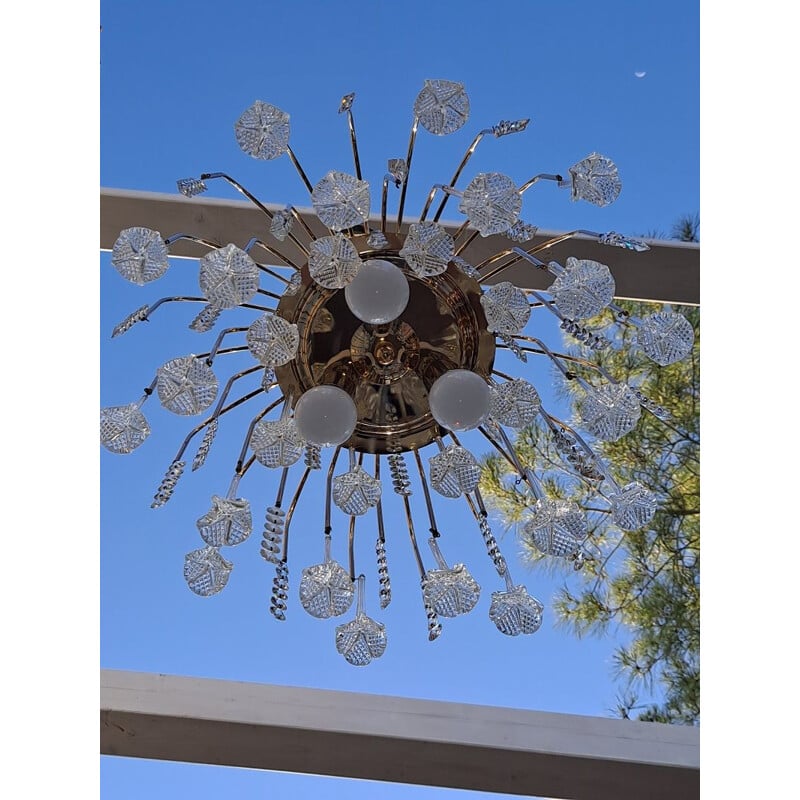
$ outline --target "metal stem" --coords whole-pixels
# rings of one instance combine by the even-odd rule
[[[220,346],[223,340],[228,334],[233,333],[244,332],[248,330],[248,327],[230,327],[222,330],[218,336],[210,352],[206,356],[206,363],[209,367],[212,366],[213,361],[217,354]],[[200,358],[203,356],[198,356],[196,357]],[[249,349],[245,347],[244,349]]]
[[[350,577],[352,581],[355,581],[354,550],[354,537],[356,517],[355,515],[351,515],[349,524],[348,539],[348,553]]]
[[[434,511],[427,481],[420,455],[418,450],[414,449],[413,451],[419,472],[427,509],[430,525],[429,530],[433,537],[437,538],[441,535],[438,529],[435,518]]]
[[[291,523],[297,504],[310,472],[312,468],[306,467],[287,511],[284,531],[282,557],[282,562],[287,564],[288,556],[288,552],[289,532]]]
[[[410,134],[408,149],[406,160],[406,173],[405,178],[402,184],[400,197],[396,227],[398,234],[401,229],[406,195],[412,162],[413,152],[419,121],[415,116]]]
[[[454,187],[463,170],[475,151],[478,145],[485,135],[493,133],[492,128],[487,128],[478,133],[470,146],[465,153],[449,184],[450,188]],[[446,193],[440,204],[432,221],[439,221],[450,195]]]
[[[550,180],[559,183],[564,180],[561,175],[547,174],[542,173],[535,176],[530,179],[519,188],[520,195],[540,180]]]
[[[379,497],[376,507],[378,530],[378,537],[381,542],[385,544],[385,534],[381,500]],[[380,456],[377,452],[375,455],[375,479],[380,481]]]
[[[287,153],[291,161],[310,194],[313,192],[313,187],[290,146],[287,146]]]
[[[336,447],[332,457],[327,476],[326,485],[325,510],[325,524],[324,531],[325,535],[329,535],[331,531],[331,502],[333,471],[341,450],[341,445]]]
[[[257,237],[252,237],[242,250],[249,254],[253,246],[257,244],[274,257],[279,259],[298,272],[300,268],[288,258],[272,248]],[[283,283],[288,284],[289,280],[283,276],[256,262],[256,266],[262,271],[270,275]]]
[[[285,401],[285,397],[282,397],[255,416],[249,425],[240,453],[238,464],[244,459],[248,447],[256,424],[280,403],[281,401]],[[286,403],[284,402],[284,408],[286,407]]]
[[[464,241],[464,243],[458,246],[453,256],[458,256],[466,250],[466,249],[479,234],[479,230],[474,230],[470,236]]]
[[[416,539],[408,496],[403,495],[403,500],[405,508],[408,529],[411,542],[421,579],[424,580],[425,576],[425,569],[417,543]]]
[[[168,247],[175,242],[181,240],[189,240],[208,247],[210,249],[218,249],[222,245],[192,234],[180,233],[176,233],[163,240],[164,244]]]

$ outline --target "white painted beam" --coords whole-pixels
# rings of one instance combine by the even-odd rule
[[[267,235],[269,222],[264,214],[249,202],[217,199],[204,195],[192,198],[168,194],[104,188],[101,192],[100,248],[109,251],[122,228],[144,226],[160,231],[164,237],[177,233],[189,233],[221,244],[234,243],[242,247],[253,235],[263,239],[280,252],[297,259],[299,250],[289,241],[279,243]],[[593,259],[609,265],[615,278],[618,297],[677,303],[700,304],[700,252],[698,244],[664,241],[651,242],[651,250],[641,253],[600,245],[589,239],[578,237],[553,247],[548,258],[560,260],[570,256]],[[524,262],[505,271],[489,282],[509,281],[523,288],[544,289],[553,279],[534,267]],[[474,266],[499,251],[515,245],[500,235],[485,238],[477,236],[462,255]],[[179,241],[170,247],[171,253],[193,257],[201,256],[208,250],[191,242]],[[326,233],[311,210],[300,209],[301,215],[312,230],[320,235]],[[526,249],[564,232],[540,230],[531,242],[525,244]],[[445,226],[453,233],[459,225],[455,223],[445,222]],[[271,211],[284,206],[266,204]],[[373,228],[379,227],[379,220],[373,219]]]
[[[101,671],[101,750],[102,754],[304,773],[538,796],[595,800],[688,800],[699,797],[699,728],[372,695],[110,670]]]

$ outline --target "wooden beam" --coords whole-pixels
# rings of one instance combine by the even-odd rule
[[[264,213],[248,202],[216,199],[203,195],[195,198],[157,193],[105,188],[101,191],[100,248],[109,251],[122,229],[135,226],[144,226],[160,231],[164,237],[177,233],[190,233],[223,245],[232,242],[242,247],[253,236],[265,239],[275,250],[297,260],[298,248],[289,241],[279,242],[268,236],[269,221]],[[570,256],[593,259],[609,265],[615,278],[618,297],[677,303],[700,304],[699,244],[668,241],[651,242],[651,249],[643,254],[598,244],[592,240],[579,237],[553,247],[546,258],[560,260]],[[510,281],[523,288],[544,289],[553,279],[524,261],[499,275],[490,282]],[[515,245],[500,234],[485,238],[477,236],[463,255],[470,263],[477,264],[494,254]],[[178,241],[170,249],[176,256],[200,257],[208,250],[188,241]],[[311,209],[300,209],[300,214],[315,234],[322,236],[325,232]],[[524,248],[528,249],[563,232],[541,230]],[[445,227],[453,233],[459,224],[444,222]],[[272,212],[284,206],[265,204]],[[373,228],[379,228],[379,220],[373,219]]]
[[[600,800],[671,800],[699,798],[699,732],[698,728],[313,689],[277,686],[109,670],[101,671],[101,750],[102,754],[303,773],[538,796]]]

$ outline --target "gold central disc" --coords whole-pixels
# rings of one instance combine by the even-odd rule
[[[368,245],[366,234],[351,238],[362,259],[381,258],[401,267],[409,282],[409,302],[403,314],[387,325],[369,325],[356,318],[346,304],[344,290],[325,289],[312,281],[306,264],[301,271],[302,286],[295,294],[282,296],[276,313],[299,326],[299,345],[295,359],[275,370],[282,392],[296,402],[305,391],[317,385],[335,385],[348,392],[356,404],[358,421],[354,434],[346,445],[365,452],[380,453],[424,447],[442,432],[429,411],[428,391],[437,378],[451,369],[467,369],[489,378],[495,355],[495,337],[487,331],[479,284],[451,263],[445,273],[428,279],[416,276],[399,255],[404,237],[386,234],[390,246],[378,251]]]

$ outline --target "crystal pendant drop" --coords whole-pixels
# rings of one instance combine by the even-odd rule
[[[256,294],[259,286],[259,273],[256,264],[248,254],[232,243],[206,254],[200,261],[199,282],[202,293],[211,304],[223,309],[230,309],[247,302]]]
[[[321,563],[303,569],[299,590],[300,601],[304,609],[312,616],[319,619],[326,619],[344,614],[351,607],[355,594],[355,586],[346,570],[337,562],[330,558],[330,536],[325,537],[325,560]]]
[[[598,438],[607,441],[615,441],[631,431],[637,425],[641,412],[640,403],[633,391],[626,384],[609,384],[599,387],[592,388],[585,396],[580,406],[581,418],[588,431]]]
[[[370,475],[359,465],[354,465],[348,472],[341,474],[334,479],[332,493],[334,503],[346,514],[353,516],[362,515],[377,504],[381,496],[381,481],[374,478]]]
[[[464,190],[458,211],[466,215],[471,225],[484,237],[504,232],[517,222],[522,206],[522,199],[514,181],[507,176],[499,173],[479,173]]]
[[[455,132],[465,124],[469,116],[470,106],[463,84],[446,80],[425,80],[423,88],[417,97],[414,106],[414,113],[422,127],[429,132],[436,135],[445,135]]]
[[[571,178],[572,200],[584,200],[601,207],[611,204],[618,198],[621,190],[621,182],[616,165],[610,159],[597,153],[592,153],[586,158],[569,168]]]
[[[132,227],[122,231],[113,246],[111,263],[121,276],[139,286],[160,278],[167,270],[169,265],[167,247],[159,232],[143,227]]]
[[[431,277],[445,272],[454,254],[455,246],[453,238],[440,224],[430,221],[411,224],[405,243],[399,254],[403,258],[414,273],[420,277]]]
[[[558,499],[538,499],[534,507],[533,516],[524,524],[523,533],[527,541],[543,554],[558,557],[568,557],[578,549],[588,533],[587,519],[576,504],[570,501]]]
[[[637,339],[639,346],[648,357],[661,366],[667,366],[682,360],[691,352],[694,342],[694,331],[690,322],[683,315],[670,311],[661,311],[644,318],[638,326]]]
[[[632,482],[623,487],[620,491],[609,496],[611,507],[611,515],[614,522],[621,530],[632,531],[645,527],[652,519],[657,509],[655,494],[637,482]]]
[[[289,115],[272,105],[257,100],[252,106],[245,110],[235,124],[234,129],[236,140],[242,150],[253,158],[264,160],[274,159],[287,151],[290,131]]]
[[[184,565],[184,577],[190,589],[199,596],[208,597],[219,593],[227,584],[233,565],[222,557],[215,547],[209,546],[191,552],[186,555]]]
[[[361,265],[357,250],[349,240],[339,232],[331,236],[321,237],[310,244],[309,272],[312,278],[319,285],[329,289],[340,289],[345,287],[353,280]]]
[[[287,363],[295,356],[299,342],[298,324],[288,322],[281,317],[269,313],[264,315],[251,324],[246,333],[247,346],[251,354],[263,365],[269,367],[280,366]]]
[[[369,217],[370,203],[370,188],[368,182],[342,172],[330,171],[317,183],[312,192],[312,204],[319,219],[324,225],[334,231],[341,231],[364,222]]]
[[[273,218],[270,227],[270,232],[278,241],[284,241],[291,231],[294,221],[293,217],[289,208],[279,210],[273,214]]]
[[[212,495],[212,508],[196,522],[201,537],[211,547],[234,546],[243,542],[249,537],[252,531],[252,518],[249,501],[242,498],[226,498],[216,495]]]
[[[494,420],[502,425],[519,430],[531,424],[539,412],[541,403],[536,389],[528,382],[522,379],[517,379],[490,387],[491,394],[490,405],[490,415]]]
[[[273,421],[260,421],[255,425],[249,446],[260,463],[269,468],[287,467],[292,465],[298,461],[305,451],[305,442],[298,433],[294,419],[290,418],[285,418]]]
[[[187,356],[170,360],[157,369],[157,393],[163,407],[177,415],[196,415],[207,409],[213,403],[218,391],[218,381],[212,369],[202,360],[194,356]]]
[[[433,488],[445,497],[454,498],[473,492],[479,483],[480,477],[480,466],[472,453],[460,446],[452,444],[439,453],[430,458],[430,481]]]
[[[440,569],[427,570],[423,583],[423,596],[424,604],[432,609],[439,616],[450,618],[467,613],[474,608],[480,598],[480,587],[463,564],[457,564],[451,568],[447,565],[438,548],[436,540],[432,538],[429,542]]]
[[[147,439],[151,432],[150,426],[137,404],[132,403],[124,406],[102,408],[100,414],[100,436],[101,444],[113,453],[122,454],[128,454],[137,448]]]
[[[358,577],[358,599],[356,617],[351,621],[336,627],[335,636],[336,648],[349,664],[356,666],[366,666],[374,659],[382,656],[386,649],[387,641],[385,626],[368,617],[364,611],[364,575]]]
[[[530,317],[531,309],[528,299],[522,291],[508,282],[500,282],[489,289],[479,298],[487,320],[487,329],[491,332],[509,335],[519,334],[525,327]]]
[[[505,591],[499,591],[493,592],[489,613],[489,617],[501,633],[511,636],[533,634],[541,627],[542,621],[543,605],[528,593],[525,587],[520,584]]]
[[[560,312],[569,319],[587,319],[600,313],[613,299],[615,288],[615,282],[607,266],[598,262],[586,259],[581,260],[571,257],[566,260],[566,265],[550,287],[550,291]]]

